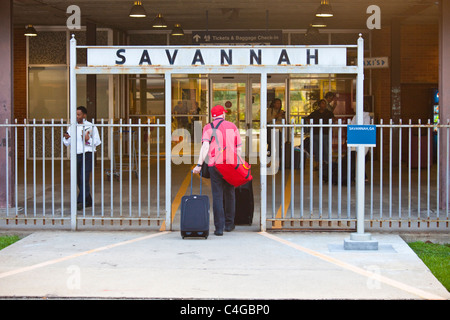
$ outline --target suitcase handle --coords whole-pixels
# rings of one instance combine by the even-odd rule
[[[193,170],[191,170],[191,176],[190,191],[191,196],[192,194],[192,188],[193,174]],[[202,173],[200,170],[200,196],[202,193]]]

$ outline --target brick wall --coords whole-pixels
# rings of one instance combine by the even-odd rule
[[[401,77],[402,83],[438,83],[439,75],[439,35],[438,24],[434,25],[406,25],[402,26],[401,35],[401,56],[402,54]]]
[[[439,75],[439,49],[438,24],[433,25],[402,25],[401,32],[401,80],[402,84],[428,84],[431,86],[438,83]],[[377,121],[381,119],[387,123],[391,117],[391,97],[390,68],[384,69],[372,69],[372,88],[375,99],[375,107],[374,114]],[[372,34],[372,57],[384,56],[391,57],[390,34],[391,30],[389,26],[378,30],[374,30]],[[418,105],[414,106],[408,106],[407,114],[413,114],[424,106]]]
[[[438,24],[433,25],[402,25],[401,30],[401,80],[402,86],[401,117],[404,123],[408,123],[409,119],[416,124],[420,118],[422,123],[426,123],[429,117],[427,112],[430,107],[426,102],[428,93],[430,88],[437,85],[439,77],[439,51]],[[391,77],[390,68],[372,70],[372,90],[375,100],[374,117],[377,124],[382,119],[384,123],[389,123],[391,116]],[[391,57],[391,28],[388,26],[372,32],[372,56],[377,57]],[[389,130],[384,130],[384,140],[383,153],[385,157],[389,157]],[[378,156],[378,151],[376,148],[376,156]]]
[[[23,34],[23,29],[15,29],[14,32],[14,98],[14,117],[18,122],[22,124],[27,115],[26,111],[27,99],[26,88],[27,84],[26,77],[26,38]],[[18,152],[19,157],[23,157],[24,152],[23,147],[23,130],[18,130]]]
[[[390,68],[383,68],[381,69],[372,69],[372,92],[374,96],[374,117],[377,124],[382,118],[384,122],[389,121],[390,117],[391,109],[390,91],[391,93]],[[383,27],[382,29],[373,31],[372,36],[372,57],[390,57],[391,53],[391,48],[390,44],[391,40],[390,33],[390,27]],[[367,74],[365,79],[368,79]]]

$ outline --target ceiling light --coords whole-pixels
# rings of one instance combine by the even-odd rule
[[[165,28],[167,27],[167,23],[166,22],[162,16],[162,14],[158,14],[154,21],[153,22],[153,27],[156,28]]]
[[[180,24],[175,24],[175,25],[171,33],[172,36],[183,36],[184,34],[184,33],[183,29],[182,29]]]
[[[328,0],[321,0],[321,3],[316,13],[316,16],[319,17],[333,17],[334,14],[333,13],[331,5],[328,2]]]
[[[31,24],[27,26],[26,27],[24,34],[26,36],[37,36],[37,33],[34,27]]]
[[[311,24],[312,27],[316,28],[320,28],[325,27],[327,26],[323,18],[317,17],[316,17]]]
[[[308,28],[306,33],[305,36],[311,36],[318,35],[319,33],[319,29],[318,29],[314,27],[313,28],[311,24]]]
[[[146,12],[143,6],[141,1],[135,1],[133,6],[129,14],[129,17],[136,17],[134,18],[146,17]]]

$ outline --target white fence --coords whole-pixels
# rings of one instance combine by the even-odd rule
[[[77,213],[76,219],[82,224],[102,225],[108,222],[110,226],[115,223],[121,225],[126,223],[160,227],[164,225],[166,208],[168,204],[164,203],[164,181],[162,181],[161,156],[160,143],[163,124],[155,123],[140,123],[135,124],[101,120],[96,126],[102,142],[92,158],[91,193],[93,205],[89,207],[84,206]],[[6,133],[6,156],[11,155],[5,169],[6,177],[10,176],[8,172],[13,172],[12,178],[2,182],[6,184],[6,208],[0,210],[1,221],[9,225],[65,225],[70,228],[71,215],[70,190],[70,152],[63,144],[63,135],[68,129],[68,125],[63,120],[46,122],[41,122],[2,124],[0,128]],[[83,164],[87,160],[83,157]]]
[[[356,152],[346,145],[346,125],[340,121],[336,124],[319,124],[305,123],[299,124],[270,124],[272,141],[279,142],[280,147],[271,153],[268,165],[268,174],[275,173],[268,180],[268,184],[267,205],[267,216],[268,228],[309,228],[313,227],[342,228],[355,228],[356,220],[355,196]],[[443,125],[423,124],[394,124],[391,120],[389,124],[377,123],[377,148],[368,148],[366,157],[365,188],[365,222],[370,227],[448,227],[449,215],[449,136],[450,124]],[[324,157],[323,145],[328,138],[328,157]],[[313,144],[314,134],[319,135],[318,144]],[[329,136],[323,133],[327,127],[330,131]],[[440,176],[442,171],[447,173],[444,179]],[[305,139],[310,142],[305,148]],[[317,151],[316,157],[311,156]],[[441,162],[442,154],[445,161]]]
[[[259,199],[260,194],[255,192],[255,208],[259,211],[258,203],[266,204],[268,229],[287,228],[354,228],[356,223],[355,206],[355,185],[352,178],[355,159],[350,148],[346,147],[346,124],[339,122],[335,124],[270,124],[268,134],[274,142],[281,141],[281,148],[274,146],[267,167],[267,193],[264,199]],[[368,149],[366,165],[365,219],[368,226],[415,228],[419,227],[448,228],[449,214],[449,153],[450,125],[416,124],[390,124],[377,124],[377,147]],[[127,123],[101,120],[96,124],[102,141],[92,161],[91,190],[93,205],[78,211],[76,218],[80,226],[127,225],[163,228],[170,203],[165,200],[166,183],[172,185],[173,181],[165,181],[165,156],[172,151],[164,149],[165,125],[157,123]],[[7,205],[0,212],[0,226],[34,226],[43,227],[60,226],[71,228],[71,202],[69,153],[61,140],[68,126],[65,121],[40,122],[1,124],[0,129],[6,136],[6,168],[0,168],[8,178],[0,182],[5,185]],[[323,155],[324,131],[327,127],[331,130],[328,140],[328,160]],[[258,165],[254,164],[254,184],[259,183]],[[313,145],[314,134],[319,134],[319,146]],[[311,156],[319,149],[317,164],[313,162]],[[311,142],[306,149],[303,142],[308,136]],[[447,172],[443,179],[440,172]]]

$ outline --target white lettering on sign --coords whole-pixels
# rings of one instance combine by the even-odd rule
[[[121,48],[87,48],[88,66],[155,66],[159,67],[166,66],[174,67],[193,66],[269,66],[291,65],[294,66],[314,65],[321,66],[346,66],[347,62],[346,53],[346,48],[313,48],[297,47],[293,46],[284,48],[252,47],[235,47],[231,48],[209,47],[194,48],[190,47],[180,47],[158,48],[147,47],[139,48],[133,47],[129,48],[125,47]]]
[[[352,147],[358,146],[375,147],[376,145],[376,125],[347,125],[347,146]]]

